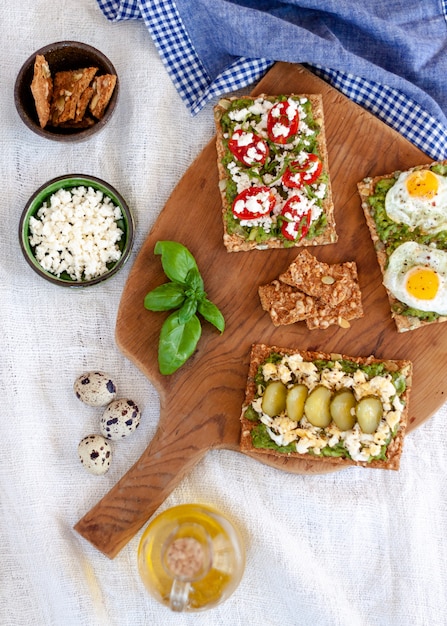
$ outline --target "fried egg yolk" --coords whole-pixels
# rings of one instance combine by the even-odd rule
[[[432,234],[447,230],[447,177],[439,175],[430,170],[419,169],[414,171],[401,173],[394,184],[388,191],[385,198],[385,210],[388,217],[396,223],[404,224],[412,230],[418,228],[424,233]]]
[[[414,198],[425,198],[429,199],[434,197],[437,194],[439,186],[438,180],[434,173],[428,170],[413,171],[407,178],[406,183],[407,190],[410,196]]]
[[[383,280],[385,286],[394,298],[410,307],[421,311],[432,312],[441,315],[447,315],[447,251],[420,244],[416,242],[408,241],[397,247],[389,257]]]
[[[413,267],[408,273],[406,279],[406,290],[411,296],[420,300],[433,300],[437,295],[440,283],[439,277],[436,271],[427,267]]]

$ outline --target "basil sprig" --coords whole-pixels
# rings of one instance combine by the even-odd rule
[[[145,296],[144,303],[145,308],[152,311],[163,311],[174,310],[163,323],[159,338],[158,357],[159,370],[164,376],[174,373],[193,353],[201,336],[201,323],[197,313],[223,333],[225,326],[224,318],[218,307],[209,300],[204,290],[204,283],[194,257],[186,247],[176,241],[157,241],[154,250],[155,254],[160,254],[163,270],[170,281],[155,288]]]

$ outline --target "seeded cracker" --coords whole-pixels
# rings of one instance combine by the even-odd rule
[[[49,66],[44,56],[42,55],[36,55],[34,67],[34,73],[31,88],[40,125],[43,129],[47,124],[50,118],[50,101],[52,96],[53,86],[53,82]]]
[[[242,407],[240,447],[241,451],[253,455],[257,454],[302,459],[308,462],[313,460],[335,467],[361,466],[371,468],[398,470],[399,466],[408,419],[409,401],[412,383],[412,362],[405,360],[381,360],[374,357],[355,357],[256,344],[252,348],[244,402]],[[286,383],[287,387],[303,383],[311,389],[324,377],[328,386],[335,392],[338,379],[343,385],[353,376],[352,372],[358,369],[357,376],[364,378],[364,372],[371,368],[377,368],[384,380],[401,379],[396,388],[398,398],[398,410],[384,398],[384,415],[376,432],[365,437],[359,429],[358,424],[342,435],[333,422],[326,428],[312,427],[304,416],[299,422],[291,422],[286,411],[276,418],[263,415],[260,402],[265,384],[278,378],[272,372],[280,358],[284,368],[292,372]],[[287,445],[280,445],[268,436],[267,424],[273,433],[287,433]],[[330,373],[335,368],[337,376],[331,379]],[[343,362],[350,366],[343,370]],[[296,446],[305,451],[299,453]],[[362,396],[360,388],[356,395]],[[370,456],[368,450],[377,454]],[[382,386],[387,389],[389,383]],[[354,382],[354,392],[357,386]]]
[[[274,280],[269,284],[260,286],[258,290],[262,306],[264,310],[269,312],[272,321],[275,326],[286,325],[305,320],[310,315],[315,315],[316,309],[314,299],[288,285],[282,283],[278,280]]]
[[[284,273],[278,277],[283,282],[299,289],[309,295],[322,300],[327,305],[333,307],[345,300],[352,287],[352,281],[357,279],[356,272],[354,278],[352,263],[330,265],[326,263],[319,261],[311,254],[306,250],[302,250]]]
[[[95,118],[100,119],[103,117],[106,108],[110,100],[116,84],[116,75],[110,74],[97,76],[93,82],[92,87],[93,92],[89,107],[90,111]]]
[[[97,71],[98,68],[91,67],[77,70],[56,72],[54,79],[53,90],[53,95],[51,103],[51,121],[52,125],[56,126],[75,119],[78,104],[83,92],[89,85]]]
[[[364,317],[356,263],[351,261],[340,264],[327,264],[319,261],[306,250],[302,250],[284,273],[268,285],[261,286],[258,290],[262,306],[269,314],[275,326],[305,321],[309,330],[325,329],[332,325],[337,325],[343,328],[350,328],[350,320]]]
[[[223,242],[229,252],[329,244],[337,241],[325,134],[322,96],[318,94],[306,95],[272,96],[263,94],[255,97],[245,96],[240,98],[232,97],[221,99],[214,109],[219,184],[222,202]],[[267,220],[262,219],[257,226],[253,221],[248,225],[235,217],[232,209],[235,197],[248,187],[267,186],[275,196],[276,205]],[[267,105],[272,106],[284,99],[292,99],[302,110],[299,129],[292,139],[283,145],[270,141],[266,129]],[[232,154],[228,147],[229,136],[239,129],[252,131],[254,127],[255,134],[266,141],[270,148],[266,164],[256,169],[255,176],[247,175],[247,170]],[[279,216],[285,203],[298,193],[305,195],[304,206],[308,207],[310,202],[314,204],[312,221],[307,234],[292,241],[283,235]],[[312,152],[318,155],[323,165],[323,171],[316,182],[299,190],[284,186],[282,177],[288,164],[302,154]],[[255,111],[254,118],[251,113],[243,120],[238,121],[240,109]],[[236,116],[231,120],[230,115]]]
[[[345,280],[343,284],[343,291],[344,297],[337,305],[323,304],[323,299],[316,300],[316,312],[314,316],[309,316],[306,320],[306,324],[309,330],[320,329],[324,329],[332,325],[338,325],[343,328],[350,328],[349,321],[363,317],[364,316],[361,298],[361,293],[358,282],[356,264],[353,262],[347,262],[340,266],[350,274],[350,280]]]

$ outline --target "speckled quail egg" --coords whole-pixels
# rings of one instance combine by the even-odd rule
[[[117,393],[116,386],[112,379],[106,373],[99,371],[94,371],[81,374],[74,383],[74,390],[77,397],[84,403],[90,406],[105,406],[115,399]]]
[[[98,434],[93,434],[87,436],[82,439],[78,446],[78,454],[81,462],[86,470],[90,473],[96,475],[103,475],[109,470],[112,457],[112,451],[110,443],[105,438]]]
[[[123,398],[112,401],[105,410],[100,420],[100,431],[103,436],[111,440],[119,440],[133,433],[139,425],[140,421],[140,411],[137,405],[133,400]]]

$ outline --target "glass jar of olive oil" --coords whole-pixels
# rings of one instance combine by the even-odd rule
[[[245,565],[245,553],[241,537],[238,531],[226,517],[216,510],[208,506],[196,504],[186,504],[170,508],[162,513],[149,523],[141,538],[138,549],[138,567],[143,583],[153,597],[175,611],[198,611],[211,608],[227,599],[237,587],[242,577]]]

